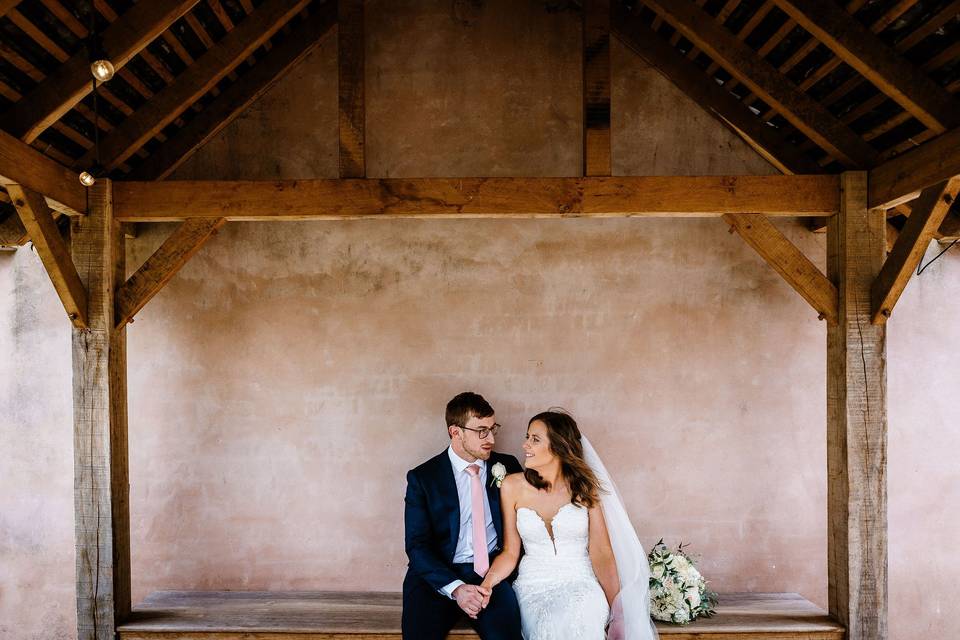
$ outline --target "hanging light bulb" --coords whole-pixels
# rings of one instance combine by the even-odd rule
[[[87,171],[83,171],[79,176],[79,180],[81,184],[85,187],[92,187],[96,182],[96,177],[91,173]]]
[[[93,77],[99,82],[106,82],[112,79],[115,73],[115,66],[108,60],[104,58],[102,59],[97,59],[90,64],[90,70]]]

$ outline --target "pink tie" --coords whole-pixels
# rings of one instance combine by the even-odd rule
[[[478,465],[472,464],[465,469],[471,475],[472,520],[474,559],[474,570],[479,576],[484,577],[489,568],[489,560],[486,536],[485,516],[482,493],[483,489],[479,475],[480,469]]]

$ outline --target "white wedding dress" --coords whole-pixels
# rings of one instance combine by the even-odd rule
[[[553,538],[548,530],[548,525],[535,510],[525,507],[517,508],[517,528],[523,543],[524,553],[519,566],[518,576],[513,586],[519,604],[523,636],[527,640],[604,640],[609,609],[606,597],[595,575],[588,551],[589,510],[569,502],[559,510],[552,521]]]

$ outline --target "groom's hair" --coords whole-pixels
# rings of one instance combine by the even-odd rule
[[[479,394],[472,392],[464,392],[457,395],[447,403],[445,416],[447,427],[454,425],[463,428],[471,417],[484,418],[494,415],[495,411],[489,403]]]

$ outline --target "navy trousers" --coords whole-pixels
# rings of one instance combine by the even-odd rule
[[[519,608],[514,592],[508,581],[503,581],[494,588],[488,607],[481,611],[477,619],[468,618],[456,602],[433,588],[420,577],[408,572],[403,585],[402,635],[404,640],[444,640],[451,629],[461,618],[465,618],[483,640],[522,640]],[[454,564],[453,569],[458,578],[469,584],[479,585],[483,579],[473,571],[473,564]]]

